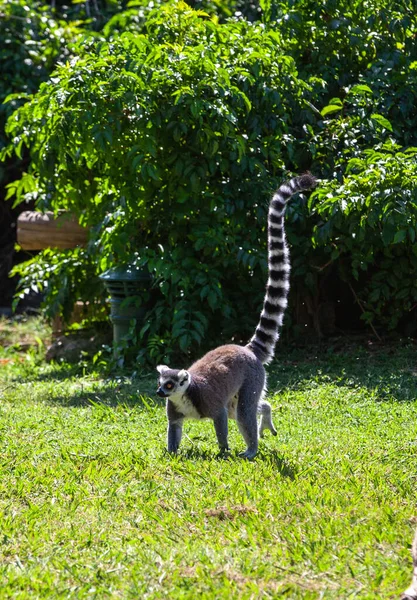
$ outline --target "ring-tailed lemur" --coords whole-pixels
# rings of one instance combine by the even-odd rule
[[[262,312],[253,337],[246,346],[225,345],[211,351],[196,362],[187,370],[171,369],[164,365],[158,365],[159,379],[158,396],[167,398],[168,436],[168,452],[176,452],[180,444],[184,419],[212,418],[221,452],[228,450],[228,418],[235,418],[248,448],[241,455],[251,460],[256,454],[258,447],[258,436],[262,436],[264,430],[269,429],[273,434],[277,434],[272,421],[270,404],[264,400],[266,376],[264,366],[272,360],[287,302],[290,269],[289,254],[284,231],[284,215],[287,202],[297,192],[310,189],[315,186],[315,178],[308,174],[292,179],[279,187],[270,202],[268,216],[268,279]],[[257,427],[257,413],[261,414],[260,423]]]
[[[416,532],[412,546],[413,568],[413,577],[412,582],[410,586],[401,596],[401,600],[417,600],[417,530]]]

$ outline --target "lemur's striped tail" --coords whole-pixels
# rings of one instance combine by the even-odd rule
[[[286,241],[284,226],[284,216],[287,202],[297,192],[310,189],[315,186],[316,180],[312,175],[307,174],[294,178],[280,186],[271,199],[268,216],[268,278],[263,307],[258,325],[254,335],[247,346],[265,365],[272,360],[276,343],[279,337],[279,332],[283,319],[288,297],[290,268],[289,251]]]

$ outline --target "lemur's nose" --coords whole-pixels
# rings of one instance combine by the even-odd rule
[[[165,393],[160,386],[157,389],[157,395],[163,398],[167,396],[166,395]]]

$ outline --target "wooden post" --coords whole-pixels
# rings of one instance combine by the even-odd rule
[[[80,226],[76,218],[72,215],[68,213],[63,213],[56,218],[52,212],[41,213],[34,211],[25,211],[18,216],[17,227],[17,241],[21,248],[25,250],[39,250],[49,248],[56,248],[61,249],[72,248],[85,245],[88,238],[88,229]]]

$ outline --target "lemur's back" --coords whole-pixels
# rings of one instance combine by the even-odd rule
[[[215,411],[219,405],[224,405],[231,397],[236,395],[248,378],[263,388],[265,381],[265,370],[260,360],[246,347],[231,344],[219,347],[209,352],[193,364],[188,370],[192,380],[199,384],[202,391],[202,401],[213,406]]]
[[[210,351],[191,365],[188,370],[190,373],[199,374],[204,377],[215,374],[220,377],[227,373],[233,374],[235,377],[239,377],[239,372],[243,369],[260,369],[264,371],[262,363],[248,347],[232,344],[227,344],[216,348]]]

